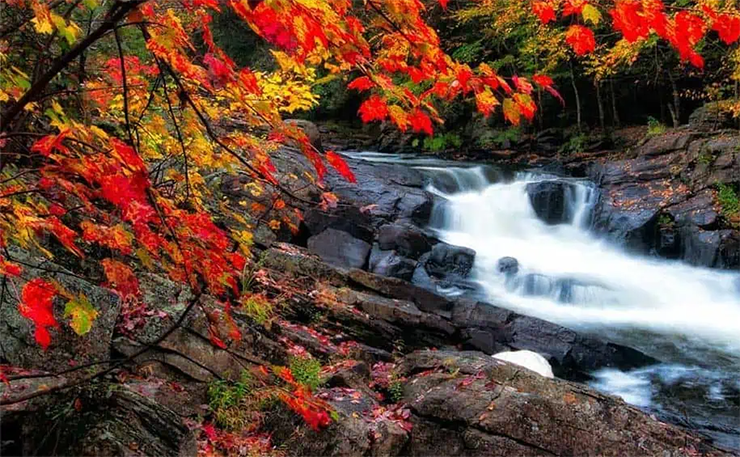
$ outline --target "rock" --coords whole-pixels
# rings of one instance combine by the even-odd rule
[[[431,249],[431,245],[425,234],[421,230],[415,226],[407,223],[382,225],[378,231],[378,244],[381,250],[394,250],[403,256],[414,259],[418,259],[421,255],[427,252]]]
[[[503,257],[498,260],[497,265],[497,271],[504,274],[508,276],[517,274],[519,269],[518,260],[512,257]]]
[[[59,272],[52,274],[47,271],[24,266],[27,278],[42,277],[58,281],[63,287],[76,296],[81,294],[85,296],[98,313],[89,333],[79,336],[73,331],[64,315],[64,311],[67,300],[58,295],[54,300],[54,316],[59,324],[58,328],[50,328],[51,344],[47,350],[42,349],[34,338],[35,328],[33,322],[19,314],[17,302],[10,293],[3,294],[4,299],[0,306],[0,358],[17,367],[41,369],[52,372],[68,369],[72,360],[79,364],[83,364],[103,360],[110,359],[110,344],[121,306],[118,296],[106,289],[79,278],[72,272],[61,267],[54,267]],[[31,265],[42,264],[45,260],[36,258],[21,250],[9,247],[10,257]],[[25,283],[17,280],[16,285],[20,291]]]
[[[311,145],[315,147],[319,152],[324,152],[322,144],[321,136],[320,132],[318,128],[314,123],[307,120],[299,119],[285,119],[283,123],[295,126],[301,129],[305,133],[308,138]]]
[[[88,386],[69,395],[38,399],[45,405],[75,404],[77,408],[56,409],[52,407],[44,408],[23,418],[20,439],[25,455],[133,456],[146,455],[189,457],[197,454],[196,438],[179,416],[168,408],[123,386],[99,384]],[[51,430],[55,432],[53,439],[49,439]]]
[[[404,387],[404,398],[413,413],[408,455],[517,456],[548,455],[598,455],[611,456],[634,455],[696,455],[718,456],[727,454],[680,428],[662,423],[615,397],[604,395],[582,385],[547,378],[476,352],[460,352],[439,350],[414,352],[405,357],[398,371],[409,378]]]
[[[371,457],[393,457],[405,454],[404,450],[410,434],[388,415],[373,417],[373,412],[379,406],[375,400],[357,389],[338,388],[321,389],[317,392],[317,396],[327,401],[334,410],[337,417],[328,428],[318,433],[307,428],[305,424],[298,421],[292,412],[287,412],[283,406],[280,411],[268,413],[267,424],[274,442],[288,450],[287,454],[292,456]]]
[[[312,253],[317,255],[327,262],[338,266],[342,266],[352,268],[364,268],[371,248],[371,245],[364,241],[356,238],[346,232],[329,228],[317,235],[312,236],[308,240],[308,250]]]
[[[515,364],[521,366],[548,378],[554,378],[552,368],[545,358],[533,351],[521,350],[519,351],[511,351],[501,352],[493,355],[494,358]]]
[[[318,235],[328,228],[346,232],[354,237],[372,244],[375,235],[370,216],[361,212],[358,207],[350,207],[341,207],[329,212],[314,208],[307,210],[304,214],[303,223],[308,231],[309,235]]]
[[[653,358],[631,348],[584,336],[564,327],[533,317],[521,315],[486,303],[467,300],[457,300],[452,312],[452,323],[463,330],[464,345],[492,354],[508,349],[533,351],[544,356],[551,365],[556,376],[568,379],[579,380],[589,379],[591,372],[601,366],[613,366],[626,369],[644,366],[657,362]]]
[[[541,181],[527,184],[526,189],[531,205],[540,220],[548,224],[552,225],[564,223],[569,221],[569,216],[566,202],[567,192],[574,192],[570,184],[560,181]]]
[[[349,272],[349,277],[351,281],[361,286],[376,292],[387,297],[403,300],[407,300],[413,302],[421,310],[426,312],[437,313],[448,311],[452,308],[453,303],[448,299],[402,280],[395,278],[388,278],[370,273],[360,270],[354,269]]]
[[[440,278],[446,278],[455,277],[452,279],[465,278],[470,274],[475,258],[475,251],[467,247],[455,246],[442,242],[440,242],[433,247],[430,256],[425,264],[425,268],[430,275]]]
[[[721,109],[718,102],[711,102],[703,105],[695,110],[690,114],[688,122],[690,127],[697,130],[710,132],[723,127],[730,128],[734,127],[736,122],[732,117],[731,113]]]
[[[385,276],[394,277],[410,281],[416,267],[416,262],[400,255],[394,250],[387,251],[381,250],[375,243],[370,255],[368,269],[373,273]]]

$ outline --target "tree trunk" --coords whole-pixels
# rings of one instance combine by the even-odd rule
[[[668,74],[671,85],[673,100],[673,106],[671,110],[670,109],[674,127],[678,127],[680,124],[680,118],[681,114],[680,107],[680,98],[676,82],[673,76],[669,70]]]
[[[614,87],[613,80],[610,80],[611,105],[612,111],[612,122],[614,127],[617,128],[620,126],[620,122],[616,102],[616,96]]]
[[[577,121],[577,127],[580,132],[581,129],[581,109],[580,98],[578,90],[575,81],[575,76],[573,70],[572,63],[570,67],[570,72],[572,87],[574,91],[575,99],[576,103]]]
[[[604,110],[603,101],[600,88],[601,87],[601,83],[598,79],[594,79],[594,85],[596,93],[597,103],[598,107],[599,119],[600,127],[602,131],[602,135],[605,130],[605,114]]]

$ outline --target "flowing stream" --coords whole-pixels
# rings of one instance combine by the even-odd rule
[[[570,180],[565,203],[566,223],[548,226],[538,218],[528,196],[527,185],[545,180],[567,180],[549,175],[533,173],[517,173],[511,181],[492,182],[482,167],[429,169],[434,178],[430,190],[446,199],[433,214],[431,225],[443,241],[475,249],[476,257],[472,274],[486,298],[499,305],[639,349],[665,363],[628,372],[608,369],[594,373],[593,387],[624,397],[627,402],[660,413],[711,434],[720,444],[740,449],[740,278],[739,273],[693,267],[686,264],[627,254],[624,250],[590,232],[592,210],[598,198],[598,191],[590,182]],[[497,261],[507,255],[519,261],[519,272],[513,277],[498,272]]]
[[[593,183],[534,172],[505,174],[484,166],[461,167],[415,159],[400,160],[365,154],[362,159],[404,162],[422,170],[430,176],[430,191],[442,197],[443,203],[436,206],[429,224],[441,239],[452,244],[469,247],[477,251],[472,274],[484,298],[498,305],[636,348],[660,360],[661,364],[625,372],[607,369],[593,373],[592,387],[620,396],[630,403],[712,436],[720,445],[740,450],[740,273],[695,267],[679,262],[631,254],[591,231],[592,210],[599,197]],[[569,182],[565,204],[566,222],[549,226],[538,218],[527,192],[527,185],[545,180]],[[498,260],[506,256],[517,258],[520,270],[513,276],[500,273],[497,267]]]

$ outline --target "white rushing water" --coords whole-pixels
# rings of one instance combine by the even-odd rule
[[[566,196],[566,212],[572,216],[568,224],[547,225],[537,217],[526,191],[527,184],[548,179],[545,175],[519,174],[513,182],[489,184],[480,166],[468,169],[447,168],[438,172],[455,176],[459,190],[452,192],[431,188],[448,202],[435,213],[432,224],[444,241],[476,250],[473,276],[487,295],[511,309],[576,328],[597,330],[601,327],[629,328],[682,336],[699,344],[707,344],[740,355],[740,277],[737,273],[694,267],[681,263],[627,254],[620,248],[593,235],[588,228],[596,191],[587,182],[569,181],[573,186]],[[498,260],[508,255],[519,261],[519,274],[509,279],[497,269]]]
[[[431,178],[430,191],[442,197],[443,204],[435,205],[430,225],[439,238],[451,244],[469,247],[477,252],[471,276],[486,301],[638,349],[660,360],[659,364],[625,372],[615,369],[603,369],[593,373],[592,387],[623,397],[625,401],[712,436],[721,445],[740,450],[740,272],[695,267],[681,262],[630,254],[618,245],[595,234],[591,229],[592,212],[598,201],[598,190],[589,182],[539,173],[519,173],[512,176],[490,167],[461,165],[417,155],[398,155],[360,152],[347,155],[357,159],[411,166],[421,170]],[[549,226],[538,218],[527,193],[527,185],[548,180],[569,183],[564,204],[567,222]],[[498,271],[498,262],[504,256],[518,259],[519,272],[509,276]],[[463,293],[454,287],[449,293]]]
[[[619,342],[640,349],[666,363],[627,372],[607,368],[594,373],[593,387],[621,396],[631,404],[702,422],[720,444],[740,448],[740,301],[740,273],[695,267],[680,262],[630,254],[612,242],[600,238],[590,231],[592,209],[598,199],[598,191],[588,182],[539,174],[520,173],[507,182],[490,182],[484,167],[427,169],[434,178],[430,190],[444,198],[445,203],[436,207],[430,224],[441,239],[449,243],[468,247],[477,251],[472,274],[486,298],[497,305]],[[565,203],[567,222],[549,226],[538,218],[526,190],[528,184],[544,180],[566,181],[570,184]],[[509,276],[498,271],[498,262],[503,256],[518,259],[518,274]]]

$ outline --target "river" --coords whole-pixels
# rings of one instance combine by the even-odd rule
[[[660,360],[661,364],[625,372],[608,368],[593,373],[590,384],[597,389],[620,396],[626,401],[660,416],[712,436],[719,444],[740,450],[740,273],[697,267],[680,262],[632,254],[592,230],[592,214],[600,193],[593,183],[535,171],[504,173],[488,166],[474,165],[468,166],[422,158],[363,153],[352,156],[366,160],[403,163],[420,169],[431,178],[428,190],[442,197],[433,212],[429,227],[442,241],[474,249],[476,253],[471,279],[476,283],[481,296],[498,305],[638,349]],[[549,226],[538,218],[527,192],[527,185],[542,181],[565,181],[569,184],[565,202],[566,222]],[[498,260],[505,256],[517,258],[519,265],[518,274],[507,275],[498,271]]]

